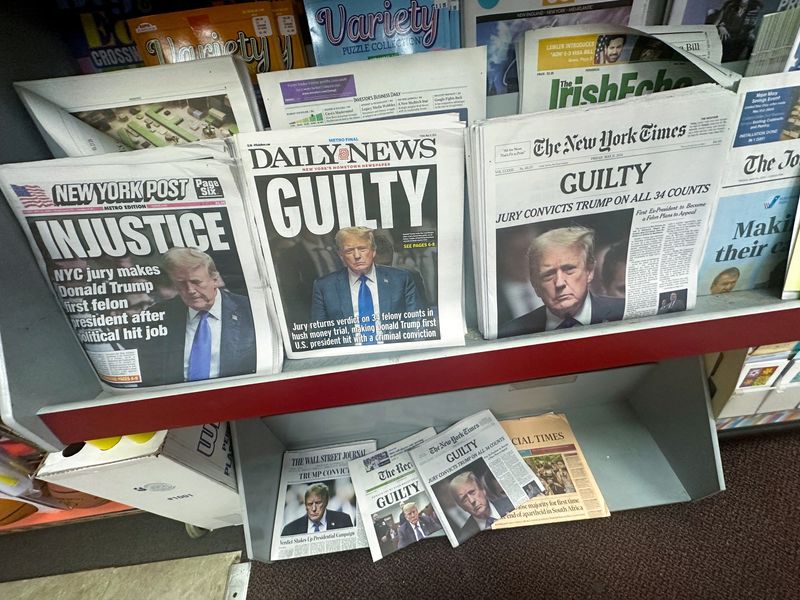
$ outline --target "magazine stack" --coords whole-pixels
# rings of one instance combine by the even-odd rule
[[[470,209],[476,273],[479,327],[487,339],[556,330],[684,310],[694,307],[698,267],[716,203],[723,164],[717,157],[728,148],[737,95],[718,86],[706,85],[601,105],[495,119],[472,125],[468,138]]]

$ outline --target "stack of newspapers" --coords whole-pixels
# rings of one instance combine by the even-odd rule
[[[694,307],[698,266],[715,208],[723,164],[719,157],[729,146],[737,95],[717,86],[707,85],[593,106],[495,119],[474,124],[468,134],[469,201],[476,275],[479,326],[486,339],[555,330],[683,310]]]
[[[374,561],[431,537],[446,536],[454,548],[483,531],[530,525],[609,516],[608,508],[565,416],[550,414],[498,422],[488,409],[461,420],[438,434],[430,427],[378,451],[374,441],[285,452],[272,541],[271,559],[276,560],[368,547]]]

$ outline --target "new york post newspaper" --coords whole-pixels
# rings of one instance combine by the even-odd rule
[[[484,216],[473,220],[473,237],[485,246],[479,254],[477,277],[485,277],[485,296],[480,297],[483,335],[489,339],[549,331],[689,309],[695,305],[698,266],[718,194],[723,162],[718,159],[728,148],[737,95],[717,86],[707,85],[600,105],[497,119],[471,127],[471,214]]]
[[[232,169],[235,163],[226,156],[223,142],[196,147],[188,146],[0,166],[3,192],[20,221],[36,257],[79,341],[102,382],[118,388],[143,387],[258,373],[274,373],[281,369],[282,351],[264,281],[259,272],[240,193]]]
[[[444,115],[267,132],[236,136],[237,152],[249,189],[248,197],[267,260],[268,275],[277,293],[281,331],[289,358],[351,354],[356,347],[362,353],[463,344],[462,287],[464,128],[455,115]]]

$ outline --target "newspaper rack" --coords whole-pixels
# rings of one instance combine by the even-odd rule
[[[686,358],[655,364],[543,380],[321,410],[303,414],[291,414],[241,421],[234,424],[239,487],[242,497],[248,557],[268,561],[283,448],[303,448],[312,444],[339,443],[375,437],[380,448],[430,425],[441,431],[457,420],[486,408],[501,419],[553,411],[565,412],[611,511],[622,510],[699,499],[724,489],[715,431],[707,402],[707,392],[700,359]],[[468,544],[452,552],[470,552]]]

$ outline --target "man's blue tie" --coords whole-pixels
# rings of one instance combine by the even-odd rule
[[[189,358],[188,375],[187,380],[192,381],[208,379],[210,375],[211,359],[211,337],[210,326],[208,322],[209,313],[205,310],[198,313],[199,321],[192,344]]]
[[[360,323],[363,339],[362,344],[376,344],[376,334],[374,314],[374,307],[372,295],[367,283],[368,279],[363,273],[359,278],[360,284],[358,299]]]
[[[320,532],[321,522],[319,521],[312,521],[313,526],[314,530],[314,533]]]
[[[497,520],[491,516],[486,519],[486,529],[490,529],[495,521]]]
[[[564,329],[571,328],[575,326],[579,326],[582,324],[572,316],[567,316],[555,329]]]

